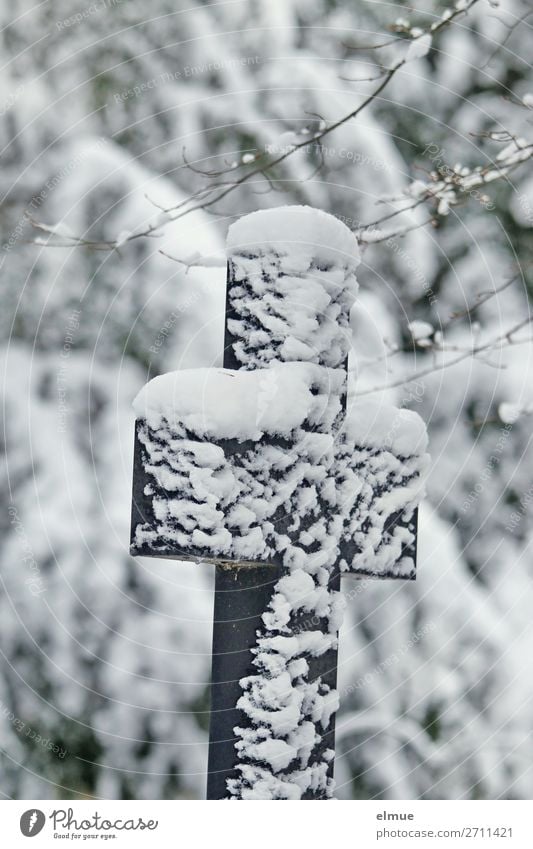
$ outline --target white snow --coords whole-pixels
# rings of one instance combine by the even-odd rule
[[[425,57],[428,53],[431,47],[432,41],[432,36],[428,33],[417,37],[410,43],[406,56],[405,61],[408,62]]]
[[[319,679],[310,682],[307,658],[319,656],[335,646],[344,607],[342,596],[328,587],[332,567],[377,576],[413,577],[415,563],[403,553],[413,541],[414,529],[409,523],[423,487],[426,441],[425,428],[417,414],[372,400],[356,398],[344,415],[341,400],[346,391],[345,361],[351,342],[349,318],[357,287],[353,272],[359,260],[354,235],[335,218],[305,207],[292,207],[249,215],[230,227],[227,247],[231,273],[230,306],[237,317],[228,322],[242,369],[200,369],[176,371],[153,379],[134,400],[148,483],[144,493],[151,499],[154,521],[136,527],[136,541],[157,550],[169,544],[198,560],[282,563],[284,573],[275,586],[254,651],[257,672],[242,681],[243,695],[238,704],[251,726],[237,729],[240,777],[228,783],[231,794],[244,798],[299,798],[308,791],[329,795],[328,759],[315,748],[338,706],[338,694]],[[399,514],[406,518],[402,524],[390,521]],[[279,516],[291,517],[288,528]]]
[[[434,332],[433,326],[428,322],[416,320],[409,323],[409,330],[412,336],[416,341],[428,339]]]
[[[386,403],[381,399],[376,400],[371,398],[356,401],[349,407],[345,427],[346,432],[350,440],[356,445],[386,449],[400,456],[423,455],[427,448],[427,433],[425,424],[418,414],[408,409],[394,407]]]
[[[508,402],[502,402],[498,408],[498,414],[501,421],[506,424],[512,424],[517,421],[521,414],[522,410],[520,405]]]
[[[325,212],[306,206],[286,206],[252,213],[241,218],[228,229],[227,248],[229,258],[235,253],[248,252],[253,249],[268,250],[274,249],[297,258],[303,255],[337,263],[348,260],[355,269],[359,261],[359,251],[355,235],[339,220]]]
[[[498,408],[498,415],[501,421],[506,424],[513,424],[524,414],[530,414],[533,410],[533,403],[528,403],[524,404],[507,402],[501,402]]]
[[[229,230],[227,250],[232,282],[229,294],[232,317],[227,324],[234,339],[232,346],[236,359],[243,367],[250,369],[273,363],[301,360],[337,367],[344,361],[350,348],[349,312],[354,302],[357,289],[355,270],[360,259],[355,235],[343,224],[332,216],[308,207],[293,206],[252,213],[232,225]]]
[[[527,140],[521,137],[519,137],[514,139],[499,152],[496,157],[497,161],[503,164],[504,167],[508,167],[529,158],[530,156],[530,146]]]
[[[134,401],[134,408],[138,417],[146,420],[152,428],[157,428],[163,419],[176,428],[183,427],[202,438],[256,440],[264,433],[288,436],[306,421],[327,423],[324,419],[325,414],[330,425],[340,410],[339,394],[345,379],[341,371],[321,368],[311,363],[283,363],[271,368],[252,371],[220,369],[185,369],[156,377],[141,390]]]
[[[224,255],[204,255],[198,251],[193,252],[182,256],[173,257],[176,261],[190,268],[192,267],[211,268],[226,268],[226,259]]]
[[[128,241],[132,234],[130,230],[121,230],[116,238],[115,244],[117,248],[120,247]]]
[[[320,656],[335,645],[345,603],[341,595],[327,589],[331,568],[339,561],[340,568],[376,576],[413,577],[414,563],[402,551],[413,542],[414,529],[408,522],[421,496],[427,462],[425,426],[415,413],[372,400],[355,399],[342,422],[339,399],[344,383],[344,371],[305,363],[288,363],[248,372],[213,369],[169,374],[153,380],[138,396],[134,405],[141,420],[140,438],[145,450],[145,472],[155,485],[150,485],[155,524],[136,527],[137,541],[149,545],[174,544],[200,559],[263,562],[281,557],[285,572],[275,587],[254,652],[257,673],[241,681],[244,692],[238,704],[251,726],[237,728],[240,778],[229,781],[229,791],[240,798],[299,798],[308,791],[329,795],[333,786],[327,772],[327,759],[315,753],[315,727],[325,730],[338,706],[338,694],[319,680],[309,682],[307,657]],[[224,439],[241,439],[242,452],[224,449]],[[278,526],[279,515],[291,516],[290,532]],[[407,521],[391,526],[391,518],[401,512]],[[296,622],[303,614],[307,624],[301,629]]]

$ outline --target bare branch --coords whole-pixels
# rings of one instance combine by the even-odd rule
[[[439,363],[434,359],[431,365],[412,373],[371,388],[355,393],[358,397],[397,388],[451,367],[471,357],[475,358],[481,353],[494,350],[504,342],[506,347],[530,343],[532,339],[531,335],[524,339],[515,339],[516,333],[533,322],[533,316],[529,316],[504,333],[500,334],[488,342],[475,346],[462,349],[457,346],[442,347],[438,353],[451,353],[459,351],[459,356]]]
[[[265,178],[267,172],[284,162],[298,151],[318,142],[348,122],[358,117],[384,90],[392,79],[405,64],[407,60],[403,58],[384,72],[380,84],[352,111],[295,144],[271,160],[247,171],[236,179],[231,181],[217,181],[197,191],[179,203],[163,211],[153,224],[144,230],[131,235],[125,242],[151,235],[159,231],[168,223],[174,222],[198,210],[208,210],[243,185],[257,177]],[[448,10],[439,21],[426,30],[411,29],[412,38],[407,40],[412,43],[424,36],[433,35],[467,13],[480,0],[470,0],[464,7]],[[79,246],[104,250],[115,250],[118,246],[116,240],[105,240],[94,242],[86,239],[73,237],[68,246]],[[217,178],[227,172],[208,171],[204,172],[194,168],[186,161],[187,166],[204,176]]]

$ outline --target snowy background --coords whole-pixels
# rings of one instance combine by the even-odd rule
[[[108,0],[11,4],[1,0],[0,138],[3,406],[0,664],[1,794],[15,798],[201,798],[205,790],[213,569],[153,559],[132,560],[128,554],[134,398],[148,379],[168,370],[221,363],[225,269],[215,262],[187,269],[159,252],[179,257],[220,254],[229,224],[248,211],[287,204],[310,204],[335,215],[354,230],[398,207],[390,198],[414,197],[435,168],[491,166],[506,147],[485,136],[495,130],[531,139],[531,7],[524,2],[477,3],[468,14],[436,34],[430,51],[412,50],[410,60],[369,108],[320,142],[288,157],[269,178],[254,177],[218,204],[164,226],[155,238],[128,238],[149,226],[161,207],[175,206],[210,180],[197,171],[253,169],[257,156],[286,149],[306,132],[348,114],[375,87],[376,51],[350,49],[381,43],[403,27],[397,14],[424,28],[441,18],[447,4],[424,2],[413,11],[385,4],[328,0],[234,0],[222,3]],[[410,229],[406,235],[368,238],[357,274],[361,291],[353,315],[352,388],[417,411],[428,423],[432,461],[420,525],[418,580],[415,584],[343,581],[347,607],[341,640],[336,774],[338,798],[530,798],[533,788],[532,571],[533,489],[530,441],[533,345],[491,346],[479,357],[457,355],[505,333],[527,317],[532,277],[533,178],[528,162],[483,191],[462,192],[460,203],[440,191],[437,225]],[[118,251],[36,245],[32,219],[54,226],[57,239],[119,240]],[[433,207],[421,204],[402,225],[424,225]],[[515,282],[471,312],[479,293],[493,293],[511,279]],[[442,328],[451,348],[436,352]]]

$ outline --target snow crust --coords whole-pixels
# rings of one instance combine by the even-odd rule
[[[345,224],[328,213],[306,206],[284,206],[272,209],[257,211],[241,218],[229,228],[226,241],[228,258],[241,254],[248,254],[252,251],[274,251],[287,256],[297,269],[304,258],[318,258],[324,261],[344,264],[347,260],[355,269],[359,262],[359,249],[355,235]]]
[[[414,577],[415,563],[408,553],[414,541],[413,513],[420,500],[427,461],[425,429],[418,415],[366,399],[353,403],[345,414],[346,359],[351,346],[350,313],[357,289],[355,274],[359,256],[354,235],[335,218],[307,207],[287,207],[248,215],[230,228],[227,245],[229,272],[227,324],[238,369],[198,369],[175,372],[153,379],[134,400],[146,479],[144,494],[151,503],[153,519],[135,528],[135,542],[156,552],[179,551],[196,560],[274,563],[283,567],[252,651],[256,672],[240,681],[244,693],[238,703],[244,719],[237,732],[238,777],[227,782],[230,795],[243,799],[293,799],[331,796],[330,763],[334,753],[321,744],[340,699],[323,678],[310,675],[310,662],[336,647],[344,604],[342,595],[328,586],[334,568],[377,577]]]
[[[255,440],[264,434],[288,436],[305,421],[311,424],[322,420],[325,425],[332,424],[334,418],[340,411],[339,395],[346,378],[340,370],[324,369],[310,363],[285,363],[266,369],[252,371],[221,369],[185,369],[156,377],[141,390],[133,404],[137,415],[156,428],[162,419],[195,434],[201,438]],[[329,404],[331,407],[328,420],[323,419]]]
[[[385,402],[381,399],[376,400],[371,397],[356,401],[348,410],[345,427],[349,441],[356,445],[388,450],[393,453],[400,456],[421,455],[426,451],[428,442],[426,426],[418,414],[405,408],[398,408]]]
[[[331,215],[306,207],[293,206],[258,212],[240,219],[229,230],[227,250],[231,278],[228,328],[233,338],[232,347],[237,362],[248,370],[276,362],[308,361],[331,367],[338,367],[347,356],[351,343],[349,316],[357,291],[355,270],[359,262],[359,251],[354,234],[343,224]]]
[[[154,379],[138,396],[134,405],[140,420],[139,436],[145,452],[146,494],[151,498],[154,521],[136,528],[136,543],[157,549],[177,548],[201,560],[232,560],[282,563],[284,574],[276,586],[253,652],[257,673],[242,680],[243,694],[238,704],[248,722],[236,729],[240,777],[229,782],[230,794],[243,799],[297,799],[310,792],[326,797],[333,791],[326,758],[319,744],[338,705],[338,694],[320,679],[310,681],[308,660],[336,647],[344,603],[342,595],[327,588],[333,567],[376,577],[414,577],[414,561],[401,553],[414,542],[413,512],[421,497],[427,460],[425,429],[417,414],[362,398],[343,417],[340,397],[344,386],[345,372],[304,363],[285,363],[254,371],[206,370],[177,373]],[[306,613],[311,626],[303,628],[298,624]],[[399,513],[406,521],[393,523]]]

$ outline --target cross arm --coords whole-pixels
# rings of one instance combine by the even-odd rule
[[[184,371],[154,379],[137,398],[137,459],[132,548],[135,554],[208,562],[226,566],[280,564],[290,547],[311,557],[320,542],[321,556],[330,546],[329,557],[345,572],[376,577],[413,578],[415,572],[416,508],[420,499],[427,460],[425,427],[417,414],[371,400],[352,404],[345,418],[340,415],[339,372],[299,362],[248,372],[219,369]],[[223,399],[234,414],[219,415]]]

